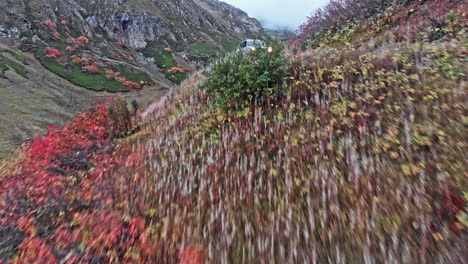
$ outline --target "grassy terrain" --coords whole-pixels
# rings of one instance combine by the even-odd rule
[[[4,52],[5,53],[9,53],[11,55],[17,60],[26,65],[28,65],[28,63],[26,57],[11,50],[7,49],[0,48],[0,53]]]
[[[139,70],[130,66],[128,66],[121,64],[115,64],[107,67],[108,68],[116,72],[119,72],[129,80],[138,83],[142,82],[141,81],[149,83],[152,83],[152,80],[147,73],[141,70]]]
[[[112,92],[124,91],[128,91],[128,88],[124,86],[120,83],[114,80],[110,80],[106,79],[105,74],[103,69],[100,70],[100,73],[96,74],[89,74],[84,72],[79,66],[75,65],[65,66],[60,64],[54,59],[41,56],[37,57],[44,66],[51,71],[75,84],[89,89],[98,91],[102,90],[106,90]]]
[[[201,42],[193,45],[189,47],[190,54],[200,57],[205,61],[210,61],[208,60],[213,59],[218,55],[219,51],[219,50],[217,46],[210,42]]]
[[[227,40],[222,41],[223,51],[225,53],[229,53],[234,51],[238,48],[240,41],[236,40],[231,40],[225,39]]]
[[[154,58],[156,65],[161,68],[166,78],[175,83],[180,84],[187,77],[186,73],[176,72],[178,73],[171,73],[167,71],[173,67],[177,67],[176,63],[171,52],[164,50],[168,47],[165,44],[155,41],[148,44],[148,45],[142,52],[146,57],[150,57]]]
[[[8,58],[0,54],[0,77],[4,77],[4,72],[11,68],[15,71],[15,72],[24,77],[27,78],[27,71],[24,66],[19,63]],[[0,53],[3,52],[8,52],[8,53],[16,55],[15,57],[20,60],[20,59],[24,59],[22,56],[11,51],[1,51],[0,49]]]
[[[84,87],[88,89],[97,91],[104,90],[111,92],[129,91],[129,88],[118,82],[112,79],[106,79],[105,68],[100,68],[98,73],[92,74],[84,72],[80,66],[72,64],[62,65],[56,59],[44,57],[44,49],[39,49],[35,54],[39,61],[47,68],[58,75],[77,85]],[[142,81],[151,83],[152,79],[145,73],[139,70],[133,69],[129,66],[118,65],[117,64],[106,67],[106,68],[120,73],[127,78],[127,80],[139,83]],[[59,48],[64,45],[63,44],[58,43],[52,46]]]

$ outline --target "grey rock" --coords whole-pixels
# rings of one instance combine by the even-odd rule
[[[20,36],[20,30],[16,27],[10,27],[8,28],[5,26],[0,25],[0,37],[5,38],[14,38],[18,39]]]

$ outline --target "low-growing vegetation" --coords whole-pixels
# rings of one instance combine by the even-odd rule
[[[445,36],[453,36],[453,33],[458,32],[466,19],[466,11],[462,4],[463,0],[432,0],[418,1],[396,0],[332,0],[326,7],[317,11],[300,27],[298,38],[291,44],[311,48],[317,48],[325,45],[332,46],[353,45],[360,46],[364,44],[376,44],[395,41],[404,41],[412,43],[416,41],[431,41],[439,39]]]
[[[4,77],[4,75],[7,70],[12,69],[18,74],[26,78],[27,76],[27,71],[25,67],[21,64],[13,60],[6,57],[1,54],[2,51],[0,49],[0,77]],[[11,51],[7,53],[19,55]],[[17,57],[18,60],[22,59],[22,57]],[[3,51],[6,52],[8,51]]]
[[[35,24],[49,34],[47,37],[52,39],[46,47],[38,47],[35,53],[36,58],[47,68],[53,72],[75,84],[79,85],[91,90],[105,90],[111,92],[119,92],[128,91],[132,89],[141,89],[144,84],[150,84],[153,82],[146,72],[136,69],[129,63],[111,63],[107,60],[103,60],[89,51],[92,41],[88,38],[81,35],[75,37],[66,20],[59,20],[53,23],[50,19],[45,21],[35,21]],[[121,59],[131,62],[135,60],[124,43],[117,44],[120,48],[116,54]],[[110,78],[106,78],[106,70],[118,71],[121,76],[120,80]]]
[[[161,69],[166,78],[175,83],[179,84],[188,77],[185,72],[175,71],[177,72],[172,72],[169,70],[175,67],[178,67],[172,55],[172,50],[164,44],[156,41],[149,43],[149,45],[141,52],[147,57],[154,58],[155,64]]]
[[[203,88],[209,94],[214,96],[218,105],[229,108],[242,109],[251,105],[262,105],[274,103],[285,92],[284,79],[287,71],[287,67],[282,47],[277,45],[273,45],[273,52],[269,53],[266,49],[258,49],[247,54],[241,52],[237,52],[227,56],[214,64],[209,72],[206,73],[207,77],[207,81]]]
[[[22,55],[18,53],[11,50],[7,49],[0,48],[0,53],[7,53],[14,57],[15,59],[19,61],[25,65],[28,65],[27,58]]]
[[[113,64],[107,64],[88,56],[69,55],[54,48],[39,49],[36,55],[44,66],[53,72],[75,84],[79,85],[92,90],[105,90],[110,92],[127,91],[130,89],[141,89],[140,83],[152,83],[151,79],[146,73],[128,66]],[[109,78],[105,75],[108,70],[118,72],[122,79]],[[130,82],[138,85],[129,84]]]
[[[222,42],[223,52],[227,54],[235,51],[238,47],[241,41],[240,41],[236,39],[231,40],[229,39],[224,39]]]
[[[48,134],[32,141],[15,170],[0,179],[0,237],[7,242],[0,243],[0,261],[16,263],[32,263],[39,257],[43,263],[393,263],[464,263],[466,256],[468,181],[466,174],[466,117],[467,47],[463,4],[454,5],[437,15],[441,21],[457,21],[440,28],[447,33],[437,39],[413,38],[413,28],[399,25],[385,29],[389,39],[379,44],[366,35],[360,44],[356,35],[348,45],[325,39],[311,49],[302,50],[300,43],[315,34],[313,30],[299,38],[285,65],[279,48],[272,55],[275,67],[269,68],[267,53],[259,51],[244,55],[234,55],[216,64],[206,76],[196,76],[146,110],[139,125],[130,116],[125,103],[118,101],[77,115],[76,120],[61,128],[52,128]],[[398,8],[411,21],[418,13],[410,9],[448,1],[391,1],[385,8]],[[375,10],[372,4],[388,2],[370,0],[354,1],[332,1],[329,10],[337,3],[359,3],[361,9]],[[339,10],[345,16],[349,11],[362,21],[378,20],[380,14],[361,16],[346,5]],[[114,71],[106,71],[107,78],[115,80],[122,76]],[[350,17],[334,24],[334,29],[341,28]],[[235,111],[224,111],[223,106],[234,107]],[[424,35],[427,28],[418,28]]]
[[[215,59],[218,54],[219,54],[219,50],[217,46],[211,42],[206,41],[202,42],[196,43],[189,47],[190,54],[198,57],[202,60],[206,62]]]

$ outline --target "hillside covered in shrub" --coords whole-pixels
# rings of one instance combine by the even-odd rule
[[[367,263],[463,263],[466,257],[468,184],[466,155],[467,149],[466,68],[466,8],[464,1],[434,0],[419,1],[337,0],[318,12],[301,28],[301,35],[287,48],[285,58],[278,46],[272,55],[260,49],[248,54],[228,57],[214,65],[206,75],[195,75],[176,90],[133,118],[119,99],[78,115],[75,121],[62,128],[51,128],[49,133],[32,141],[15,163],[0,166],[0,239],[0,261],[8,263]]]

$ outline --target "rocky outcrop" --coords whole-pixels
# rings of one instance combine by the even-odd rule
[[[1,24],[0,27],[0,37],[9,38],[19,38],[20,34],[20,30],[16,27],[10,27],[12,28],[3,27]]]
[[[214,17],[218,20],[219,24],[226,26],[230,30],[234,31],[237,33],[248,33],[257,32],[255,33],[263,32],[263,28],[258,20],[255,19],[248,16],[247,13],[233,6],[223,2],[216,0],[194,0],[195,3],[204,9]]]
[[[104,27],[110,37],[117,40],[122,39],[127,39],[128,45],[134,48],[141,49],[146,47],[148,41],[153,41],[159,38],[169,35],[169,33],[163,21],[158,17],[146,15],[139,15],[129,12],[121,12],[119,11],[111,17],[112,22],[111,27]],[[115,33],[115,28],[119,28],[121,29]]]

